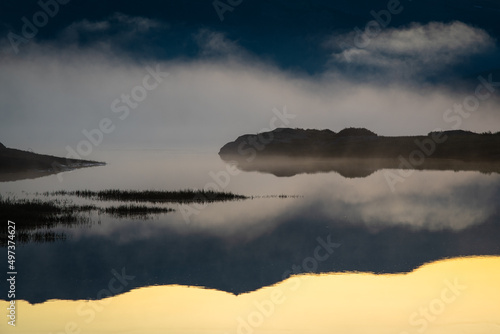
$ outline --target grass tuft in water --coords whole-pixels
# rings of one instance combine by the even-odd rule
[[[169,208],[157,207],[153,207],[133,205],[121,205],[119,206],[115,206],[106,208],[102,210],[104,212],[110,215],[118,218],[129,217],[139,217],[145,219],[149,218],[153,214],[158,214],[172,212],[176,210]]]
[[[169,191],[147,190],[143,191],[108,189],[110,190],[94,191],[87,190],[69,191],[58,191],[50,193],[45,193],[45,195],[59,195],[66,196],[68,195],[104,201],[123,201],[146,202],[156,203],[163,202],[188,203],[199,202],[209,202],[226,201],[247,199],[248,197],[227,192],[221,192],[201,190],[196,190],[190,189],[174,191]]]

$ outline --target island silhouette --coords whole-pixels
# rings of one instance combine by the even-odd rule
[[[381,136],[365,128],[347,128],[337,133],[330,130],[278,128],[272,131],[255,134],[246,134],[226,144],[220,150],[219,155],[225,162],[235,162],[240,170],[255,171],[273,174],[277,176],[291,176],[303,173],[336,172],[345,177],[366,177],[380,169],[450,170],[457,171],[476,171],[484,173],[500,173],[500,133],[476,133],[462,130],[436,131],[420,136],[401,136],[397,137]]]

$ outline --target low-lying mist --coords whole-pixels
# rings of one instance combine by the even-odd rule
[[[71,47],[60,49],[33,43],[21,56],[5,56],[0,66],[1,140],[6,146],[58,155],[67,155],[67,145],[76,150],[81,141],[93,138],[93,149],[126,148],[169,148],[210,147],[215,151],[227,142],[242,134],[266,131],[274,127],[311,128],[327,128],[338,131],[346,127],[365,127],[381,135],[410,135],[425,134],[437,128],[447,129],[460,128],[478,132],[498,130],[500,101],[493,91],[483,100],[468,98],[477,92],[465,86],[434,84],[415,81],[392,80],[371,78],[367,81],[353,80],[329,67],[322,75],[311,76],[299,72],[285,71],[240,52],[219,59],[211,57],[192,60],[175,60],[143,63],[106,51]],[[278,113],[283,116],[272,122]],[[470,104],[479,100],[477,107]],[[496,83],[497,77],[490,77]]]

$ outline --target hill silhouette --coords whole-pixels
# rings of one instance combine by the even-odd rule
[[[463,130],[435,131],[423,136],[404,136],[396,137],[380,136],[366,128],[348,128],[336,133],[330,130],[300,129],[280,128],[269,132],[241,136],[221,148],[219,155],[224,161],[235,161],[242,170],[270,173],[280,176],[290,176],[301,173],[309,173],[335,171],[346,177],[365,177],[380,169],[463,170],[479,171],[485,173],[500,172],[500,132],[495,134],[487,133],[480,134]]]

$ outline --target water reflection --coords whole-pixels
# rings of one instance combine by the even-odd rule
[[[54,298],[70,300],[96,298],[95,291],[108,282],[111,268],[127,268],[136,278],[124,291],[147,286],[176,284],[207,287],[237,294],[256,290],[279,282],[287,277],[282,275],[295,265],[300,265],[295,273],[307,272],[324,273],[352,271],[382,273],[402,273],[411,271],[422,264],[446,258],[476,255],[500,255],[497,237],[500,233],[498,202],[500,195],[500,176],[472,172],[418,171],[399,185],[396,192],[391,192],[382,170],[364,178],[345,178],[335,173],[305,174],[287,178],[253,172],[242,173],[231,178],[223,190],[250,196],[276,195],[283,194],[301,196],[296,198],[278,198],[260,197],[239,202],[209,203],[186,221],[180,211],[154,214],[156,219],[148,220],[132,216],[114,217],[108,214],[99,215],[91,226],[53,226],[49,232],[66,235],[66,240],[48,244],[29,243],[18,250],[19,280],[19,297],[32,302],[42,302]],[[172,190],[190,188],[200,188],[212,181],[211,172],[226,171],[226,166],[215,155],[168,158],[162,155],[149,156],[141,151],[142,162],[131,158],[129,164],[121,164],[119,159],[106,166],[65,174],[63,183],[51,183],[48,178],[9,184],[1,192],[20,191],[83,190],[99,190],[111,188],[143,190],[148,189]],[[339,245],[328,259],[313,265],[304,260],[312,256],[318,246],[318,238]],[[88,205],[83,198],[77,205]],[[117,208],[124,203],[109,203]]]
[[[137,278],[124,291],[143,286],[177,284],[208,287],[237,294],[255,290],[281,281],[294,271],[286,272],[291,268],[296,268],[295,273],[310,271],[320,273],[353,271],[383,273],[409,272],[422,264],[440,259],[470,255],[500,255],[500,248],[497,237],[500,233],[500,216],[496,214],[484,222],[458,230],[444,229],[438,230],[416,229],[403,225],[372,229],[363,224],[351,223],[348,219],[338,220],[326,217],[322,214],[312,212],[308,210],[275,216],[272,221],[256,216],[256,222],[250,220],[246,228],[242,225],[226,231],[220,226],[229,226],[229,221],[215,227],[182,223],[180,215],[166,214],[157,220],[145,221],[111,218],[92,228],[68,230],[68,241],[50,244],[27,244],[17,254],[19,271],[24,273],[19,278],[19,297],[34,302],[42,302],[51,299],[76,299],[95,298],[95,290],[106,284],[111,268],[124,268]],[[330,245],[331,255],[325,260],[313,262],[304,260],[313,257],[319,245]],[[221,204],[220,208],[231,205],[245,206],[247,202]],[[321,248],[319,257],[323,258],[329,248]],[[38,267],[35,263],[44,263],[43,271]],[[291,198],[287,205],[294,206]]]
[[[0,182],[10,182],[29,179],[34,179],[38,178],[57,174],[60,171],[48,170],[43,171],[39,170],[34,170],[30,171],[26,171],[12,172],[7,173],[3,172],[0,172]]]
[[[262,157],[258,156],[250,160],[240,155],[222,155],[221,158],[228,163],[236,163],[239,169],[246,171],[255,171],[263,173],[269,173],[281,177],[287,177],[299,174],[308,173],[316,173],[335,172],[346,178],[366,177],[380,170],[387,169],[403,169],[449,171],[473,171],[483,173],[500,173],[500,162],[490,161],[464,161],[448,159],[427,159],[421,164],[416,165],[408,162],[402,163],[401,159],[395,159],[351,158],[322,158],[279,156],[267,157]]]
[[[19,318],[16,330],[25,333],[48,333],[65,331],[69,328],[71,332],[102,333],[118,332],[137,333],[297,333],[354,333],[409,333],[454,334],[458,332],[496,334],[500,325],[498,306],[500,302],[500,257],[474,257],[440,261],[426,265],[409,274],[379,275],[357,273],[295,276],[281,283],[247,294],[236,296],[220,291],[176,285],[141,288],[118,296],[97,301],[72,301],[56,300],[37,305],[31,305],[23,301],[17,301]],[[93,290],[94,296],[100,293],[105,295],[113,276],[109,273],[107,282]],[[0,331],[5,332],[8,326],[4,320],[0,325]],[[116,290],[122,286],[116,279],[113,283]],[[0,302],[0,307],[6,308],[7,302]]]

